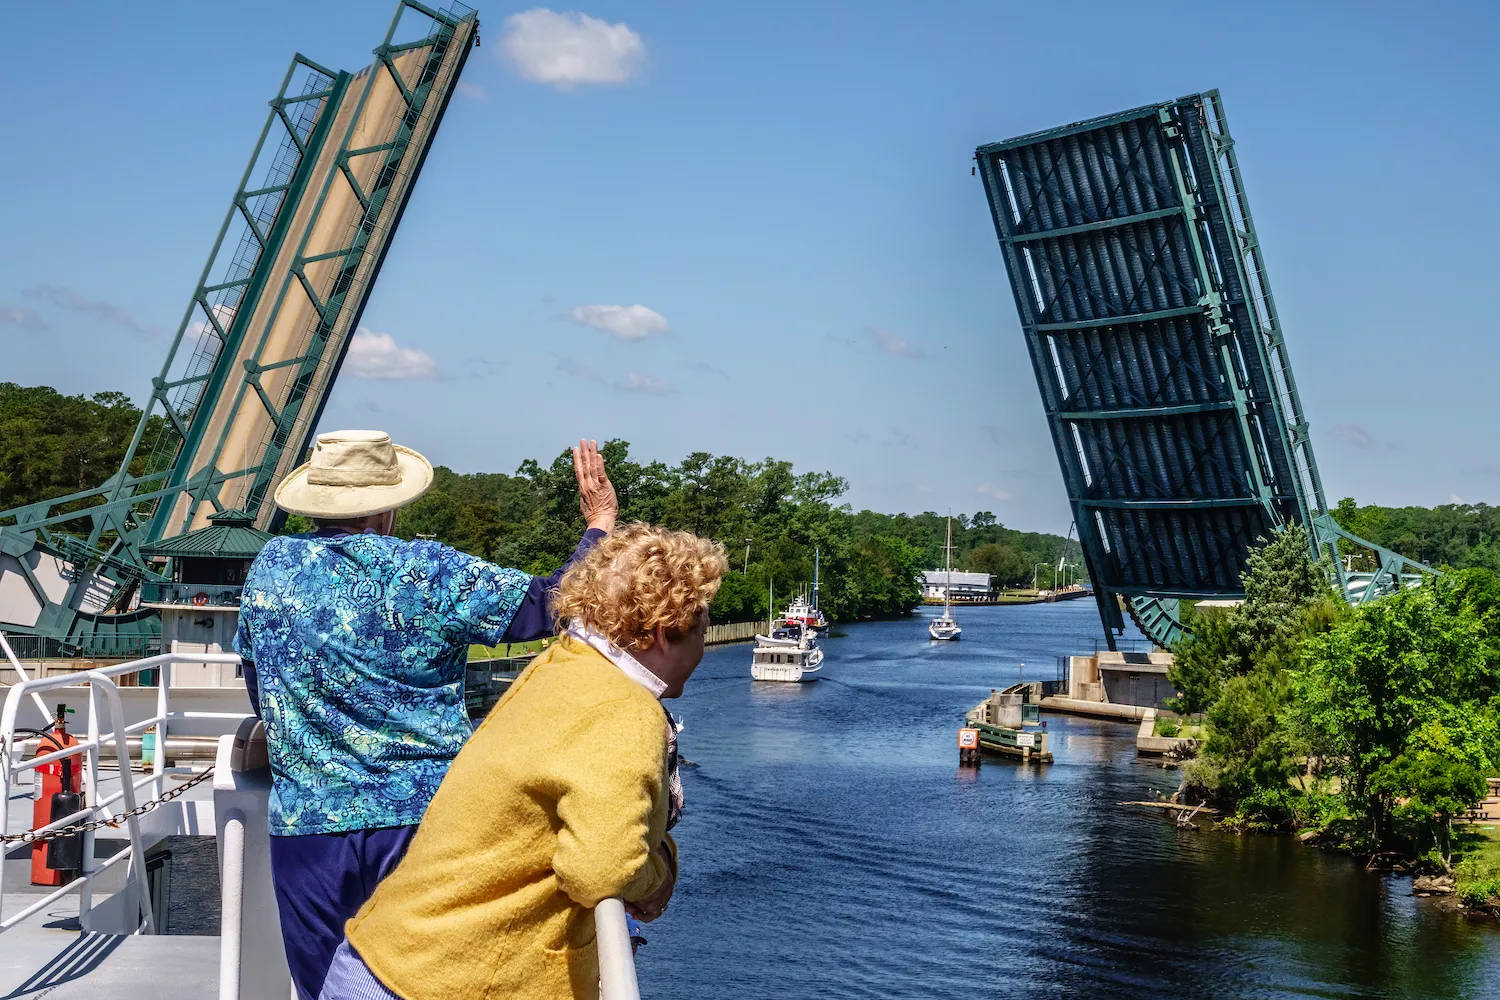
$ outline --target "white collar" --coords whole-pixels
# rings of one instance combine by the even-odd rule
[[[667,690],[667,684],[644,666],[628,651],[616,645],[600,633],[580,623],[570,623],[566,634],[594,649],[615,665],[627,676],[638,683],[659,700]]]

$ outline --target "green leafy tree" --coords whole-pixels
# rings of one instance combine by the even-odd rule
[[[1450,867],[1452,852],[1452,819],[1485,796],[1490,760],[1485,744],[1495,745],[1494,720],[1485,713],[1466,713],[1457,744],[1454,733],[1439,721],[1429,721],[1412,734],[1401,754],[1375,771],[1369,780],[1372,794],[1394,803],[1393,819],[1418,826],[1424,838],[1418,843],[1433,842],[1444,868]]]
[[[1393,804],[1421,761],[1421,746],[1411,736],[1435,721],[1447,727],[1448,743],[1469,747],[1469,761],[1477,768],[1491,774],[1500,762],[1500,749],[1486,733],[1493,733],[1493,706],[1474,697],[1494,691],[1500,669],[1481,617],[1470,603],[1457,599],[1441,584],[1401,592],[1363,606],[1309,643],[1299,681],[1306,720],[1333,771],[1338,774],[1352,809],[1365,821],[1367,835],[1378,844],[1388,839]],[[1415,747],[1418,755],[1403,763],[1397,762]]]
[[[1031,568],[1022,552],[1013,546],[1000,543],[990,542],[977,547],[969,553],[964,564],[968,570],[990,574],[993,585],[1012,586],[1030,579]]]

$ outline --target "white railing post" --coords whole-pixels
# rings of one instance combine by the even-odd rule
[[[595,927],[600,971],[600,1000],[639,1000],[640,996],[634,965],[632,949],[624,906],[621,900],[612,898],[601,901],[594,910]]]
[[[87,750],[86,765],[83,785],[85,794],[84,805],[91,808],[98,800],[98,754],[99,736],[97,687],[91,683],[88,689]],[[91,830],[83,834],[82,872],[86,877],[94,871],[95,832]],[[79,910],[81,915],[88,912],[92,905],[92,880],[85,878],[80,890]],[[122,776],[122,780],[128,780],[129,774]]]
[[[30,679],[21,665],[4,634],[0,632],[0,646],[17,675],[18,683],[24,683]],[[44,721],[49,717],[46,706],[38,693],[33,692],[32,697]]]
[[[156,737],[153,749],[153,774],[156,780],[154,785],[156,797],[160,797],[165,791],[165,749],[167,737],[167,720],[169,713],[168,691],[170,686],[173,660],[168,658],[158,669],[157,717],[160,721],[156,724]]]
[[[245,858],[245,813],[239,809],[231,809],[226,815],[220,838],[221,866],[221,899],[220,954],[218,1000],[239,1000],[240,992],[243,901]]]
[[[111,678],[97,671],[90,671],[85,675],[92,683],[101,684],[108,700],[116,743],[124,805],[127,815],[133,812],[137,804],[125,730],[124,711],[117,687]],[[130,814],[127,819],[131,865],[140,897],[142,919],[141,928],[148,933],[155,933],[155,923],[150,896],[138,818]]]

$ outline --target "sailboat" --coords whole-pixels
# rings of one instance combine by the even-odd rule
[[[951,607],[951,514],[949,515],[947,529],[947,543],[945,547],[946,561],[946,579],[944,591],[944,611],[942,616],[931,621],[928,630],[932,640],[958,640],[963,632],[952,616]]]

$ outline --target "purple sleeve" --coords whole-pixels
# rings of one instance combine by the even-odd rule
[[[587,554],[607,533],[598,529],[590,529],[585,532],[573,553],[563,565],[548,577],[531,577],[525,596],[501,639],[505,643],[518,643],[553,635],[555,630],[550,597],[566,570]]]
[[[251,707],[256,717],[261,719],[262,715],[259,703],[258,679],[253,660],[243,657],[241,661],[242,673]]]

